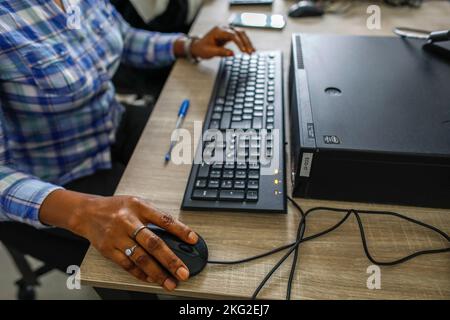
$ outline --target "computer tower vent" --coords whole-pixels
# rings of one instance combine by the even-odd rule
[[[298,36],[296,38],[296,43],[297,61],[298,69],[304,69],[304,63],[303,59],[302,46],[301,38],[302,37]]]

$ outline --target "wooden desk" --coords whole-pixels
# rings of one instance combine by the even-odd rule
[[[193,121],[203,121],[219,63],[217,59],[194,66],[184,61],[177,61],[116,193],[145,197],[191,226],[207,240],[211,259],[228,260],[246,257],[292,242],[295,236],[299,216],[290,204],[288,215],[277,215],[179,211],[191,165],[165,166],[163,161],[181,100],[188,97],[193,103],[183,126],[193,132]],[[301,299],[450,299],[450,254],[423,256],[396,267],[383,267],[381,272],[382,290],[369,290],[366,286],[368,275],[365,270],[371,264],[364,255],[356,220],[352,218],[338,230],[331,234],[301,246],[292,298]],[[249,33],[258,50],[282,49],[285,55],[285,69],[288,68],[290,37],[293,32],[315,32],[349,34],[390,35],[394,26],[410,26],[427,29],[443,29],[449,27],[450,3],[443,1],[426,2],[421,10],[382,7],[382,30],[371,31],[366,28],[366,9],[369,3],[359,1],[350,12],[344,15],[330,15],[320,18],[289,20],[285,31],[250,30]],[[241,265],[227,266],[209,266],[199,275],[180,285],[173,295],[206,298],[248,298],[281,255],[277,255]],[[396,258],[422,248],[436,248],[448,245],[441,238],[423,229],[391,218],[365,217],[369,246],[377,259],[384,260]],[[159,287],[138,281],[102,256],[95,249],[90,248],[82,265],[81,276],[83,283],[91,286],[159,293],[165,293]],[[436,226],[450,233],[450,211],[403,207],[331,202],[296,199],[305,208],[321,205],[374,209],[394,210]],[[270,12],[270,8],[240,8],[230,10],[225,0],[208,1],[201,11],[193,28],[192,34],[202,34],[212,26],[226,21],[231,11],[245,10]],[[259,298],[284,299],[290,263],[290,258],[261,291]],[[338,220],[337,214],[321,214],[309,219],[307,234],[315,233],[328,227]],[[279,0],[274,3],[272,12],[285,14],[290,1]]]

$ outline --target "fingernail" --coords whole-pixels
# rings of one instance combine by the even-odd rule
[[[196,233],[191,231],[188,236],[188,239],[193,242],[196,243],[198,241],[198,237]]]
[[[176,288],[176,283],[171,279],[169,278],[164,281],[163,285],[167,290],[172,291]]]
[[[185,267],[181,267],[176,271],[176,275],[182,280],[187,280],[189,277],[189,272]]]

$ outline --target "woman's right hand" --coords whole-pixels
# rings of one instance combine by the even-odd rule
[[[157,283],[170,292],[176,288],[178,281],[186,281],[189,277],[189,271],[185,264],[180,260],[162,240],[147,228],[143,228],[133,240],[133,233],[140,227],[150,223],[161,227],[187,243],[194,244],[198,241],[198,236],[188,227],[170,215],[162,212],[146,201],[138,198],[129,196],[97,197],[65,190],[56,190],[47,197],[40,209],[40,220],[44,223],[68,229],[73,232],[89,240],[94,247],[104,256],[113,261],[140,280]],[[125,250],[136,245],[136,248],[129,257],[125,254]],[[70,214],[61,215],[60,212],[66,212],[71,207]]]

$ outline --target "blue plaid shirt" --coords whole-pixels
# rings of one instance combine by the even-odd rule
[[[156,67],[170,64],[174,61],[173,44],[179,35],[154,33],[131,28],[107,0],[64,0],[65,11],[58,7],[53,0],[0,0],[0,220],[15,220],[42,227],[38,215],[41,204],[49,193],[70,181],[91,174],[100,169],[106,169],[111,167],[110,148],[115,139],[115,132],[124,109],[115,99],[115,92],[111,79],[121,61],[137,67]],[[78,7],[71,7],[74,1]]]

